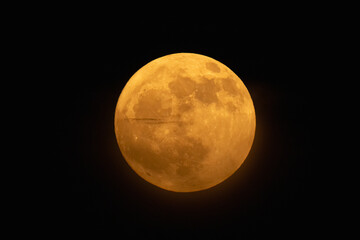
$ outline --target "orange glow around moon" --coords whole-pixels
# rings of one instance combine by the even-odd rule
[[[119,98],[115,112],[115,132],[119,147],[126,161],[137,174],[147,181],[163,189],[178,192],[190,192],[202,190],[212,187],[222,182],[234,173],[240,166],[248,155],[254,139],[256,122],[254,106],[248,90],[238,76],[222,63],[204,55],[189,53],[177,53],[158,58],[145,65],[132,76],[124,88]]]

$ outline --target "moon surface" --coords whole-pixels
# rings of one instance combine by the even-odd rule
[[[254,105],[247,89],[239,77],[221,62],[203,55],[191,53],[177,53],[164,56],[151,61],[136,72],[126,84],[118,100],[115,112],[115,132],[118,144],[125,159],[132,169],[145,180],[163,189],[178,192],[190,192],[203,190],[214,186],[222,182],[234,173],[244,161],[250,150],[254,139],[256,122]]]

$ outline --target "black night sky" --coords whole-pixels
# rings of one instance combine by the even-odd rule
[[[52,232],[67,233],[77,232],[91,234],[95,232],[112,233],[114,237],[127,239],[135,237],[162,237],[168,239],[199,237],[226,239],[231,237],[276,236],[306,236],[313,228],[311,196],[312,150],[309,137],[313,127],[308,126],[312,115],[309,111],[310,94],[307,89],[312,83],[308,82],[308,75],[312,67],[308,54],[312,35],[303,29],[301,21],[261,21],[255,24],[252,19],[245,21],[224,23],[201,20],[189,23],[178,21],[169,21],[129,23],[125,21],[113,21],[98,23],[79,20],[68,28],[62,28],[61,22],[55,26],[66,34],[53,35],[56,41],[50,53],[59,59],[52,72],[53,79],[49,101],[55,110],[51,112],[52,129],[52,153],[49,159],[50,163],[48,190],[45,195],[46,208],[44,228]],[[192,193],[175,193],[158,188],[140,178],[125,162],[117,145],[113,124],[114,112],[118,97],[126,83],[139,68],[155,58],[178,52],[189,52],[203,54],[224,63],[240,77],[247,87],[253,99],[257,120],[255,139],[250,154],[238,171],[224,182],[208,190]]]

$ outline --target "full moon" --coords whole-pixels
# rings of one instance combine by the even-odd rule
[[[239,168],[246,158],[251,148],[254,139],[256,123],[254,106],[250,95],[245,85],[235,73],[219,61],[203,55],[191,53],[176,53],[157,58],[139,69],[129,80],[121,93],[116,106],[114,123],[117,142],[126,161],[137,174],[147,181],[161,188],[176,192],[193,192],[210,188],[222,182],[233,174]]]

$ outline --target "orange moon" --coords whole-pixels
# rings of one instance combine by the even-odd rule
[[[164,56],[151,61],[136,72],[130,79],[122,91],[117,103],[114,122],[117,141],[124,158],[133,170],[145,180],[161,188],[176,192],[190,192],[204,190],[221,183],[235,172],[245,160],[251,148],[254,139],[256,123],[254,106],[250,95],[245,85],[237,75],[221,62],[203,55],[191,53],[177,53]]]

